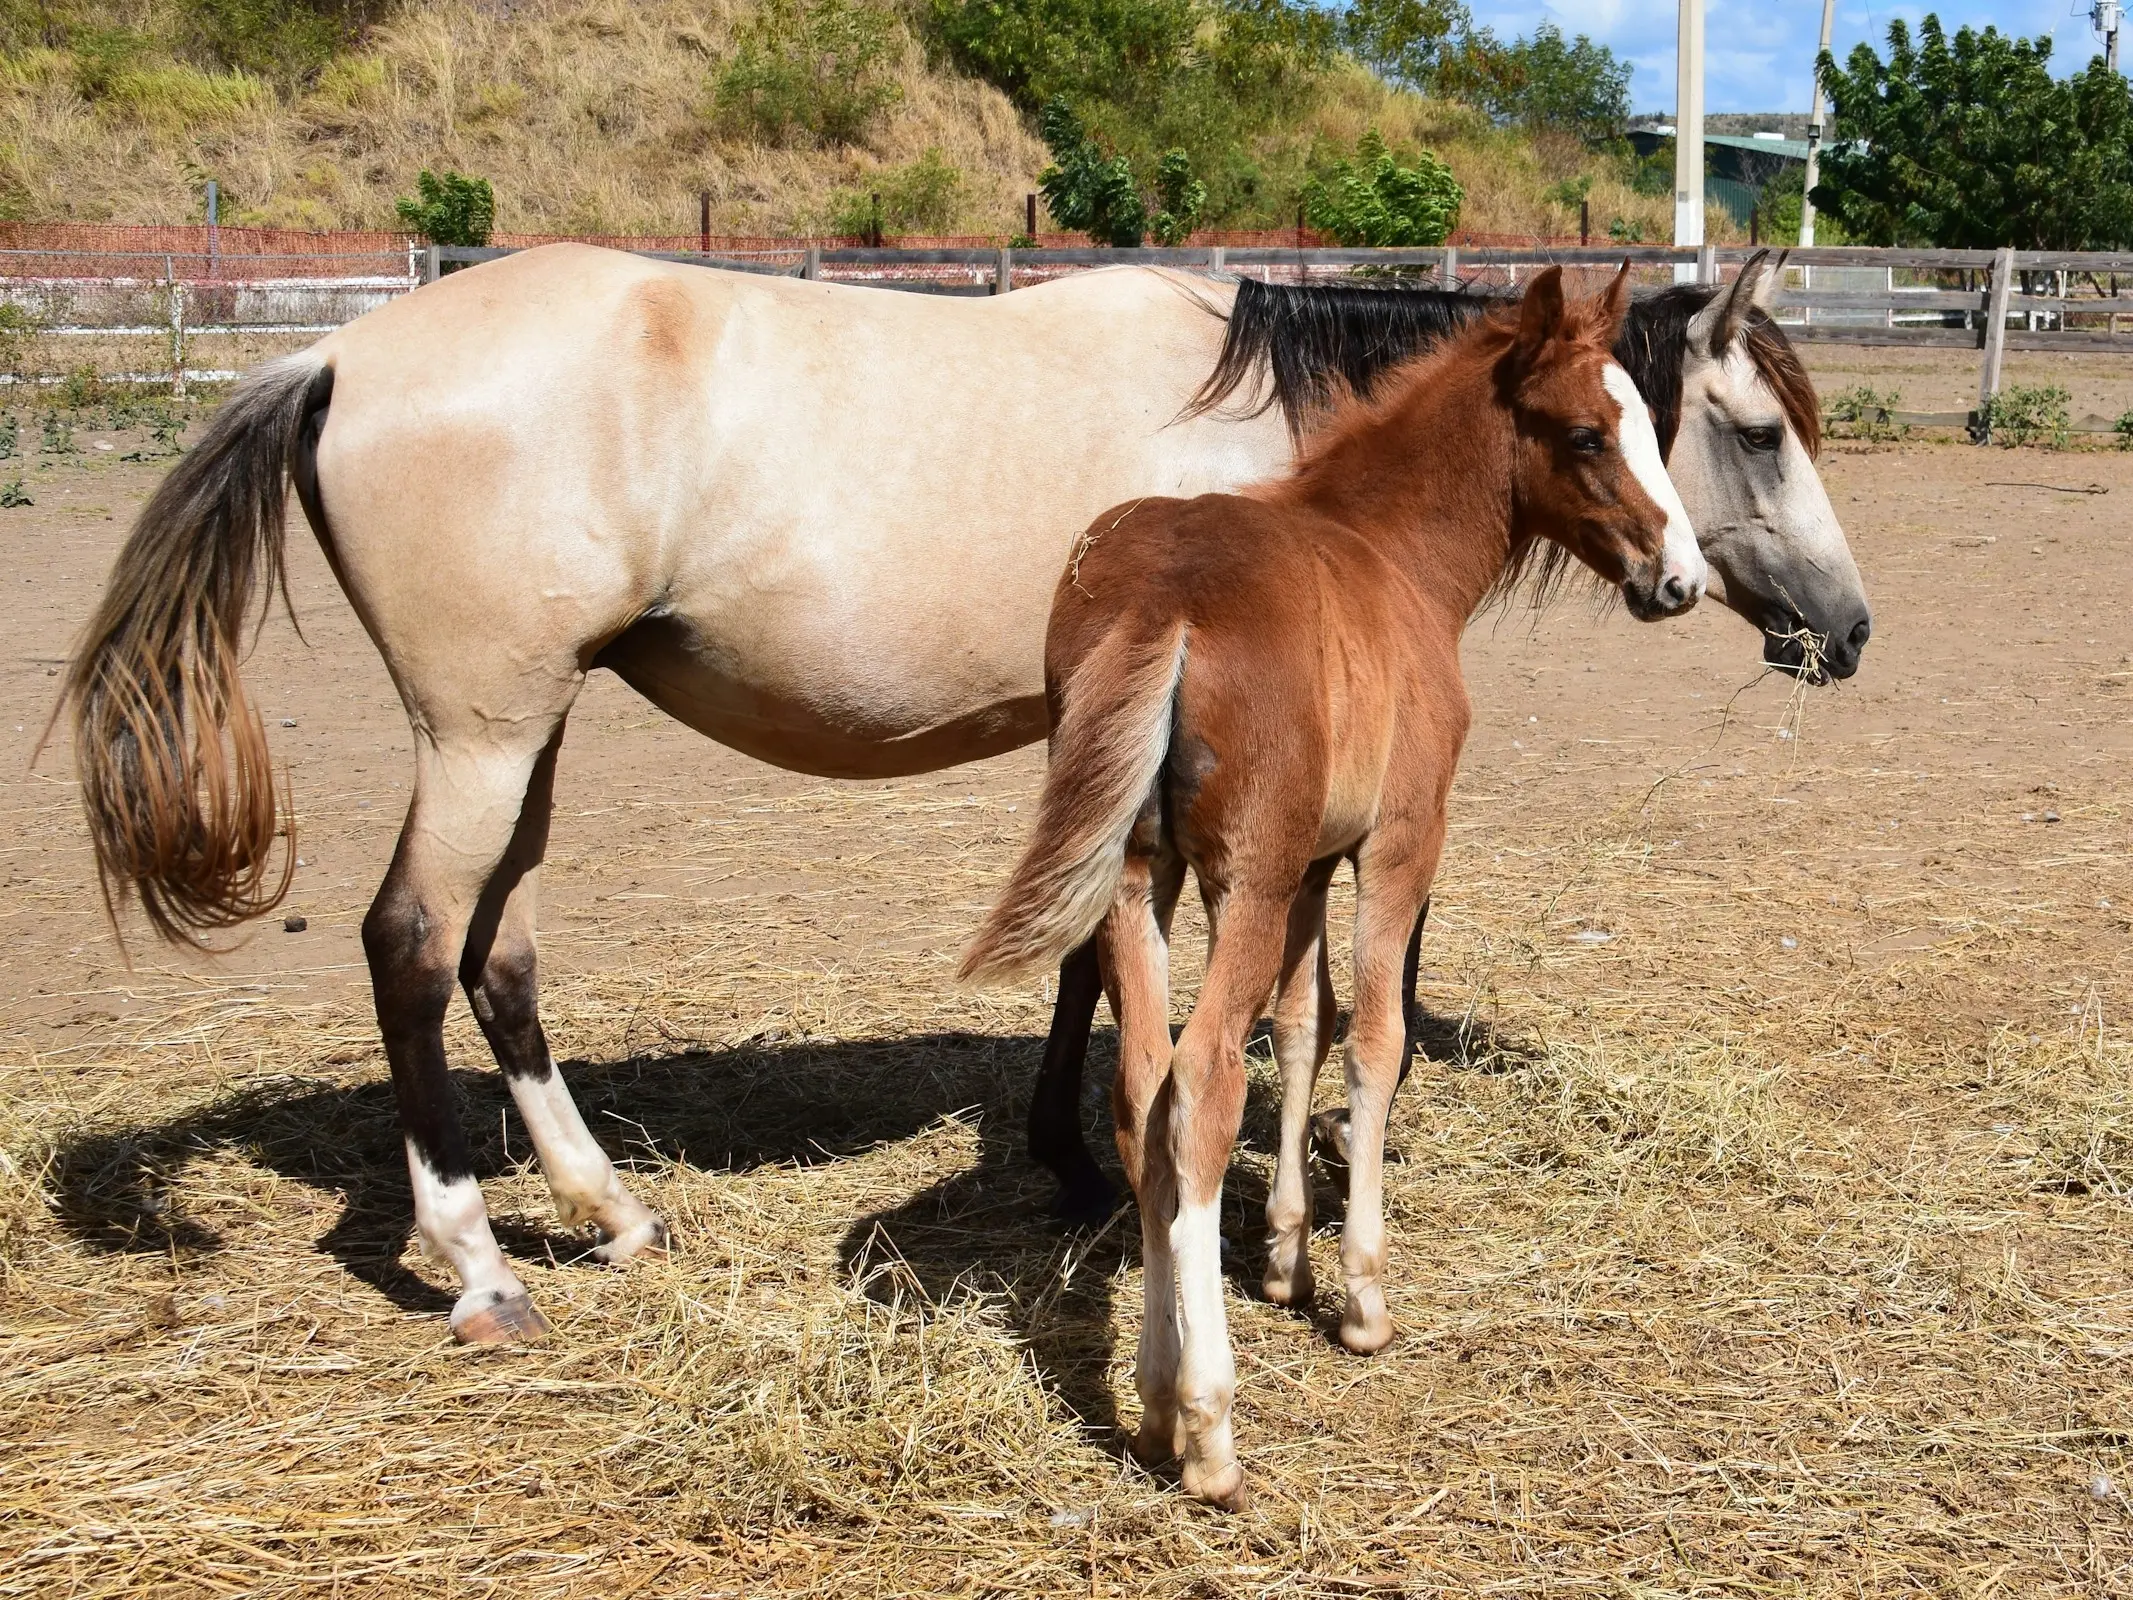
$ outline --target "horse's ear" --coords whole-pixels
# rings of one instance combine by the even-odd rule
[[[1728,290],[1714,297],[1690,323],[1687,332],[1688,343],[1694,352],[1706,358],[1718,357],[1735,342],[1744,326],[1749,310],[1761,306],[1770,251],[1760,250],[1749,258]]]
[[[1619,336],[1630,306],[1631,296],[1631,264],[1626,258],[1617,274],[1598,301],[1600,342],[1611,350]]]
[[[1520,302],[1520,319],[1515,351],[1516,360],[1521,368],[1531,368],[1549,345],[1562,334],[1566,310],[1560,266],[1551,266],[1532,280]]]

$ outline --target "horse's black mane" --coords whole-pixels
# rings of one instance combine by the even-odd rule
[[[1502,290],[1393,287],[1270,285],[1248,278],[1240,281],[1221,355],[1191,409],[1204,414],[1243,391],[1250,416],[1278,404],[1296,435],[1345,392],[1366,398],[1383,375],[1472,322],[1492,306],[1511,304],[1516,296]],[[1689,322],[1720,292],[1712,285],[1681,285],[1633,301],[1614,353],[1648,401],[1663,455],[1670,453],[1678,428]],[[1811,453],[1820,444],[1819,410],[1810,381],[1778,325],[1758,309],[1745,322],[1748,352],[1783,403],[1793,427]]]

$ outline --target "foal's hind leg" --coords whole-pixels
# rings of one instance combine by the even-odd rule
[[[1231,1430],[1236,1371],[1227,1333],[1220,1246],[1220,1204],[1223,1181],[1241,1120],[1245,1094],[1243,1041],[1280,973],[1287,905],[1282,897],[1239,886],[1221,902],[1213,954],[1198,1002],[1171,1058],[1168,1139],[1176,1184],[1176,1216],[1170,1228],[1181,1330],[1175,1402],[1186,1438],[1181,1482],[1188,1492],[1234,1510],[1246,1495]]]
[[[479,900],[460,962],[460,979],[526,1126],[564,1226],[591,1225],[601,1238],[593,1254],[615,1264],[647,1248],[664,1249],[668,1237],[662,1220],[628,1193],[605,1152],[589,1132],[552,1059],[538,1015],[535,930],[538,874],[548,835],[556,760],[562,734],[560,726],[536,763],[509,848]]]
[[[414,796],[393,861],[361,929],[410,1167],[417,1234],[427,1253],[450,1264],[462,1287],[450,1318],[455,1335],[468,1342],[501,1343],[536,1337],[547,1328],[492,1236],[448,1074],[441,1028],[482,892],[511,846],[525,796],[555,721],[522,732],[523,744],[500,744],[492,727],[484,737],[447,737],[419,728]]]
[[[1113,906],[1099,934],[1120,1028],[1119,1063],[1113,1086],[1114,1117],[1120,1158],[1136,1197],[1141,1227],[1144,1304],[1136,1365],[1136,1387],[1143,1409],[1134,1452],[1149,1464],[1169,1458],[1177,1448],[1176,1376],[1179,1345],[1175,1272],[1169,1231],[1176,1207],[1175,1181],[1166,1141],[1150,1131],[1165,1103],[1171,1044],[1168,1017],[1168,920],[1182,881],[1182,864],[1172,855],[1128,857]]]
[[[1325,901],[1338,857],[1313,865],[1289,910],[1281,977],[1272,1019],[1273,1048],[1283,1083],[1276,1173],[1267,1200],[1268,1256],[1263,1285],[1268,1300],[1293,1307],[1308,1302],[1315,1291],[1309,1254],[1312,1208],[1306,1153],[1313,1087],[1331,1044],[1337,1014],[1325,947]]]

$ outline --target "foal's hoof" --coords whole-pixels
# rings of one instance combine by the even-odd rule
[[[590,1254],[604,1263],[618,1266],[640,1256],[666,1256],[670,1249],[670,1235],[666,1224],[658,1216],[648,1213],[644,1218],[613,1234],[596,1224],[594,1231],[597,1242]]]
[[[1250,1496],[1240,1462],[1232,1459],[1221,1469],[1209,1472],[1188,1461],[1181,1474],[1182,1485],[1188,1493],[1205,1502],[1232,1513],[1244,1511],[1250,1503]]]
[[[1327,1109],[1313,1116],[1310,1124],[1313,1149],[1320,1161],[1329,1168],[1346,1168],[1350,1161],[1350,1114],[1346,1107]]]
[[[1344,1347],[1352,1353],[1360,1355],[1375,1355],[1393,1341],[1394,1327],[1380,1291],[1373,1290],[1362,1293],[1351,1292],[1344,1310],[1340,1330],[1340,1338]]]
[[[503,1346],[534,1342],[548,1335],[551,1327],[526,1294],[499,1301],[454,1322],[453,1331],[457,1341],[474,1346]]]

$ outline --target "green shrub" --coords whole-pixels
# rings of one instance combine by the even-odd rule
[[[1373,128],[1361,137],[1353,160],[1335,160],[1304,188],[1305,220],[1344,246],[1407,247],[1441,244],[1456,225],[1465,194],[1447,166],[1427,151],[1420,152],[1412,166],[1401,166]]]
[[[2069,412],[2070,394],[2064,387],[2053,385],[2030,386],[2010,385],[1987,399],[1980,409],[1979,423],[1987,439],[2011,447],[2042,442],[2051,449],[2064,449],[2070,443],[2071,421]]]
[[[1618,243],[1637,244],[1645,242],[1644,224],[1639,220],[1618,216],[1610,222],[1608,231],[1610,239]]]
[[[878,222],[888,230],[938,234],[950,232],[962,213],[967,188],[961,171],[945,161],[937,147],[929,147],[917,161],[879,173],[870,189],[843,190],[831,202],[825,216],[830,233],[857,237],[869,234],[876,220],[875,196],[879,196]]]
[[[2122,450],[2133,448],[2133,409],[2120,414],[2114,423],[2113,430],[2117,440],[2118,448]]]
[[[779,145],[814,142],[847,143],[857,140],[877,117],[898,101],[903,90],[894,77],[905,35],[891,10],[864,0],[766,0],[738,33],[736,54],[713,81],[713,114],[723,127]]]
[[[1149,224],[1158,246],[1169,247],[1182,245],[1197,225],[1207,201],[1207,186],[1194,176],[1189,156],[1181,149],[1172,149],[1165,154],[1158,165],[1156,180],[1157,209]]]
[[[1054,159],[1040,174],[1039,187],[1051,216],[1066,230],[1087,233],[1096,243],[1124,248],[1138,247],[1143,241],[1147,220],[1146,209],[1127,157],[1108,154],[1086,131],[1077,115],[1064,99],[1053,99],[1040,115],[1040,131]]]
[[[346,35],[341,24],[305,0],[183,0],[187,28],[196,47],[225,66],[291,84],[314,77],[331,59]]]
[[[1901,438],[1908,432],[1907,426],[1896,421],[1894,415],[1901,401],[1900,391],[1879,392],[1867,385],[1856,385],[1830,396],[1824,406],[1824,416],[1838,436],[1883,441]]]
[[[55,411],[45,413],[43,421],[42,454],[67,454],[77,452],[72,437],[72,426]]]
[[[34,506],[34,500],[26,488],[20,475],[0,486],[0,508],[12,508]]]
[[[488,180],[447,170],[441,176],[423,168],[417,179],[417,197],[397,199],[396,210],[401,222],[437,245],[481,247],[487,245],[494,228],[495,204],[493,189]]]

